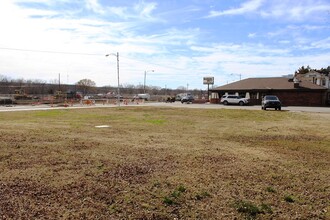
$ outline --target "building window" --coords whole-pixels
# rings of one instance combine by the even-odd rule
[[[245,98],[246,94],[245,92],[240,92],[239,95],[239,97],[244,98]]]
[[[326,86],[326,80],[324,79],[322,79],[321,85],[324,86]]]
[[[257,93],[250,93],[250,99],[258,99]]]

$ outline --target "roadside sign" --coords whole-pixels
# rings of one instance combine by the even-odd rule
[[[203,82],[204,86],[206,84],[210,85],[209,84],[213,85],[214,83],[214,77],[203,77]]]

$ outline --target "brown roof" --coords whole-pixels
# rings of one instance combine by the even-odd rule
[[[325,90],[326,88],[320,86],[312,83],[308,81],[301,81],[298,88],[294,87],[293,79],[291,79],[283,77],[271,77],[267,78],[250,78],[242,80],[222,86],[212,89],[212,91],[225,90],[271,90],[269,89],[278,90],[291,90],[304,89],[311,90],[309,89],[316,90]]]

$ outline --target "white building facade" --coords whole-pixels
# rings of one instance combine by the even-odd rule
[[[329,74],[327,75],[320,73],[316,71],[313,70],[305,74],[299,74],[297,77],[301,80],[307,80],[313,83],[326,88],[329,89],[330,89],[330,85]]]

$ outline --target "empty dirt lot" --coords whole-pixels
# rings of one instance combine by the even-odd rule
[[[240,110],[226,109],[195,109],[142,107],[127,107],[121,108],[66,109],[62,110],[13,112],[0,112],[0,219],[236,219],[330,219],[330,201],[330,144],[329,129],[330,113],[302,113],[283,111]]]

